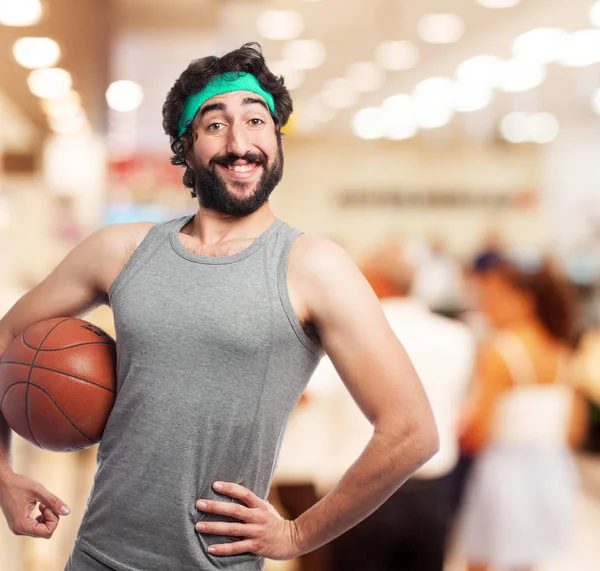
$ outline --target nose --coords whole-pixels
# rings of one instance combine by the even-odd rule
[[[243,124],[235,123],[228,132],[227,152],[235,154],[241,157],[242,156],[251,151],[252,146],[249,140],[248,134],[245,130]]]

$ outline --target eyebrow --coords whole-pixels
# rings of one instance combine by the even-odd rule
[[[200,118],[201,118],[206,114],[212,111],[226,111],[227,107],[224,102],[218,102],[216,103],[210,104],[204,107],[200,110]]]
[[[269,113],[269,109],[266,103],[263,99],[251,97],[247,97],[242,101],[242,105],[246,105],[245,106],[254,104],[258,104],[262,105]]]
[[[222,102],[218,102],[211,104],[207,105],[201,109],[199,117],[201,118],[208,113],[212,111],[221,111],[223,112],[227,110],[226,104]],[[242,105],[247,106],[255,104],[258,104],[262,106],[269,112],[269,109],[265,101],[259,98],[249,97],[243,99]]]

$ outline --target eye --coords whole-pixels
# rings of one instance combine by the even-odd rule
[[[259,126],[265,123],[262,119],[258,118],[251,118],[249,122],[251,126]]]
[[[212,132],[218,131],[222,129],[224,127],[223,123],[215,122],[216,123],[212,123],[207,126],[207,131]]]

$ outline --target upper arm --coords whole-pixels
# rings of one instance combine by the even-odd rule
[[[79,315],[106,301],[108,288],[129,259],[136,240],[140,241],[140,234],[144,232],[143,226],[138,224],[118,224],[100,229],[86,239],[69,253],[61,263],[39,284],[19,300],[0,322],[0,337],[16,335],[34,323],[55,317]]]
[[[580,390],[575,390],[573,396],[573,404],[570,422],[568,429],[568,441],[570,445],[576,448],[582,445],[585,441],[587,435],[589,423],[588,401]]]
[[[476,363],[474,395],[471,412],[464,428],[463,442],[466,447],[474,451],[479,449],[488,439],[496,405],[499,398],[512,384],[511,376],[506,364],[500,354],[492,344],[488,344],[481,347]]]
[[[413,423],[429,421],[434,426],[428,400],[415,370],[405,350],[388,323],[378,299],[360,271],[343,249],[331,242],[313,237],[302,236],[296,240],[290,257],[289,278],[291,285],[304,304],[307,317],[316,328],[323,347],[352,396],[367,418],[377,426],[378,421],[388,419],[397,422]]]

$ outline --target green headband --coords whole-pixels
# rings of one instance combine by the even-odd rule
[[[249,91],[257,94],[264,98],[273,115],[277,117],[273,96],[262,88],[257,78],[253,74],[242,72],[228,72],[215,77],[200,91],[191,95],[186,99],[178,125],[179,132],[178,135],[180,137],[184,134],[196,115],[201,106],[209,99],[215,96],[236,91]]]

